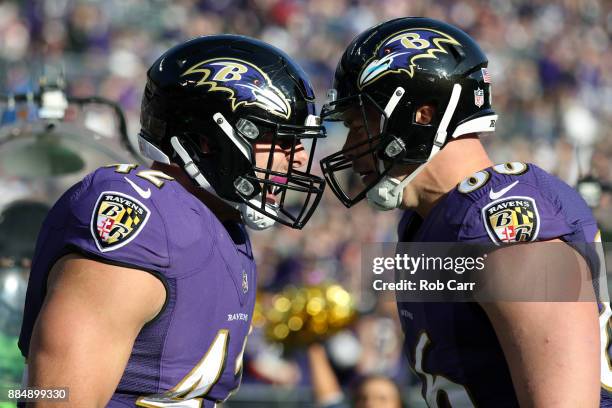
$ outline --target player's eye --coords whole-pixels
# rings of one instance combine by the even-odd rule
[[[278,143],[278,145],[281,149],[286,150],[288,150],[292,148],[293,146],[293,140],[291,139],[281,139]],[[299,140],[297,140],[296,145],[299,144]]]

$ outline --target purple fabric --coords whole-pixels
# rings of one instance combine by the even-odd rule
[[[451,402],[466,404],[460,406],[507,407],[518,407],[509,369],[491,323],[482,308],[477,303],[434,303],[398,302],[398,309],[405,335],[405,351],[411,366],[415,367],[419,343],[425,333],[428,340],[420,355],[423,372],[433,375],[434,381],[424,386],[424,392],[431,392],[434,383],[438,383],[437,389],[448,389],[448,380],[456,384]],[[521,197],[534,201],[539,215],[539,229],[535,240],[546,240],[559,238],[569,243],[593,243],[597,230],[597,226],[589,208],[575,190],[536,166],[529,164],[524,174],[514,175],[500,174],[491,168],[485,169],[487,181],[480,187],[469,193],[461,193],[458,187],[441,200],[423,221],[414,212],[405,212],[398,229],[400,241],[425,242],[456,242],[491,243],[493,239],[487,229],[482,213],[483,208],[496,200],[503,201]],[[504,195],[499,195],[501,191],[517,181]],[[441,396],[446,393],[434,391],[434,395]],[[494,201],[489,197],[493,190]]]
[[[100,168],[64,194],[49,213],[40,233],[28,288],[25,313],[19,344],[23,354],[27,356],[32,328],[44,298],[47,273],[57,259],[69,252],[78,252],[103,262],[129,266],[150,272],[164,282],[167,290],[167,303],[158,317],[143,328],[136,339],[130,358],[115,395],[109,406],[133,405],[139,397],[151,394],[162,394],[176,386],[183,380],[183,386],[176,389],[179,398],[204,398],[210,402],[223,400],[239,385],[241,374],[238,363],[250,325],[255,298],[256,272],[249,239],[244,226],[235,223],[221,224],[211,211],[175,181],[165,180],[161,189],[136,174],[144,168],[138,168],[126,174],[116,172],[114,168]],[[97,243],[91,221],[98,222],[96,207],[97,200],[109,196],[127,198],[141,204],[150,215],[129,242],[115,249],[102,251]],[[193,369],[201,363],[206,355],[222,359],[220,364],[207,363],[203,374]],[[150,198],[141,197],[127,179],[144,191],[151,190]],[[221,347],[207,354],[216,338]],[[192,392],[181,392],[186,384],[194,385]],[[206,381],[207,373],[213,370],[213,377]]]

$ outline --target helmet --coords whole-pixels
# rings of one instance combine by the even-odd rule
[[[276,221],[294,228],[302,228],[314,211],[324,190],[325,180],[310,173],[317,138],[324,136],[324,129],[315,115],[313,90],[303,70],[280,50],[263,42],[243,36],[229,35],[215,35],[196,38],[168,50],[148,70],[147,83],[142,102],[139,150],[147,157],[158,162],[179,164],[197,184],[240,210],[245,224],[256,229],[265,229]],[[311,140],[310,153],[304,171],[295,169],[295,156],[303,149],[301,139]],[[271,143],[266,167],[256,165],[254,143]],[[273,170],[273,156],[277,146],[286,152],[289,161],[287,170]],[[279,203],[269,203],[269,193],[280,198]]]
[[[336,196],[349,208],[366,196],[376,209],[385,210],[396,208],[400,205],[404,186],[412,180],[429,160],[452,139],[469,133],[494,131],[497,117],[491,107],[491,82],[487,67],[487,58],[473,39],[454,26],[428,18],[409,17],[396,19],[377,25],[356,37],[343,54],[335,72],[334,88],[328,94],[329,102],[322,108],[321,119],[331,121],[344,120],[348,108],[361,113],[368,139],[354,144],[324,158],[320,163],[325,177]],[[349,170],[354,161],[369,154],[376,164],[376,176],[361,190],[343,184],[342,172]],[[430,123],[425,125],[416,122],[416,109],[425,104],[433,104],[435,113]],[[393,166],[399,164],[411,164],[417,169],[401,181],[388,175]],[[366,119],[373,116],[380,119],[380,129],[368,127]]]

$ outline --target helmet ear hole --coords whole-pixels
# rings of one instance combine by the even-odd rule
[[[419,125],[429,126],[433,123],[436,113],[436,109],[434,105],[430,103],[428,103],[420,106],[414,110],[413,123]]]

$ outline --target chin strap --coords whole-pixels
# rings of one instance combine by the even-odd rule
[[[367,192],[366,197],[369,204],[375,209],[381,211],[388,211],[399,207],[402,202],[404,188],[422,171],[424,164],[420,164],[412,173],[402,180],[389,176],[383,176],[380,181]]]
[[[413,171],[413,172],[402,180],[386,175],[366,193],[366,197],[369,204],[375,209],[381,211],[386,211],[399,208],[402,202],[404,188],[422,171],[424,167],[441,149],[447,138],[447,128],[458,104],[462,87],[458,84],[454,84],[450,99],[439,126],[437,130],[431,152],[427,160]],[[392,97],[385,108],[385,112],[389,118],[398,102]],[[393,107],[388,107],[393,101]]]
[[[179,137],[173,136],[170,141],[173,148],[184,163],[183,168],[189,176],[195,180],[198,185],[207,191],[225,202],[232,207],[239,211],[244,224],[248,227],[255,230],[264,230],[271,227],[275,224],[275,220],[259,211],[256,210],[245,203],[240,203],[223,198],[218,194],[206,179],[185,149],[178,138]],[[267,212],[276,216],[278,213],[278,207],[274,205],[266,203],[265,208]],[[255,206],[261,206],[262,200],[261,193],[248,201]]]

